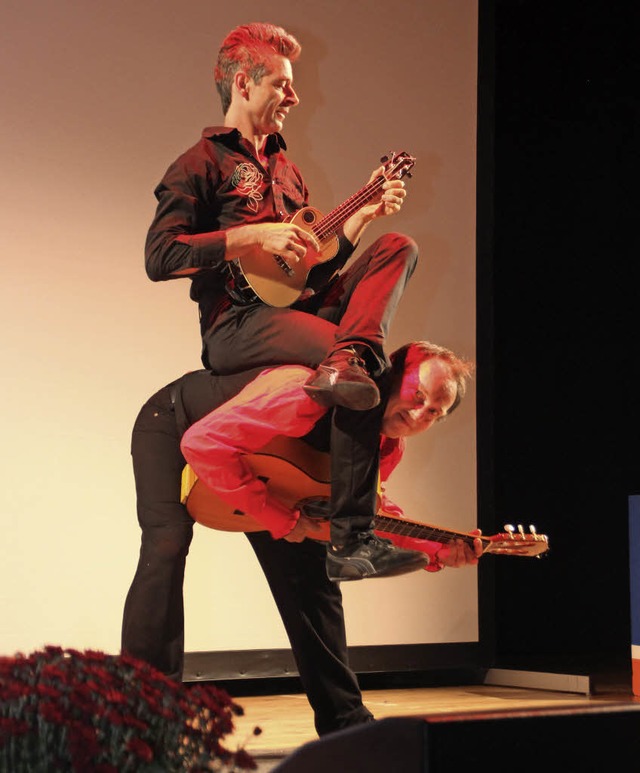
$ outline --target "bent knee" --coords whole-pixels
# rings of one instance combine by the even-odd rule
[[[416,241],[411,237],[405,234],[398,232],[393,232],[386,235],[389,240],[389,246],[396,252],[402,252],[407,254],[407,256],[415,260],[418,256],[418,246]]]
[[[390,232],[380,237],[378,241],[378,246],[381,254],[385,256],[385,260],[392,260],[396,265],[399,261],[403,261],[407,268],[412,272],[417,263],[419,252],[417,242],[411,237],[399,232]]]

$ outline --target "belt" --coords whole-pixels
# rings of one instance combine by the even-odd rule
[[[258,303],[262,303],[261,299],[255,293],[248,282],[240,266],[236,260],[227,262],[228,272],[228,278],[225,287],[226,292],[234,304],[242,306],[246,306]]]

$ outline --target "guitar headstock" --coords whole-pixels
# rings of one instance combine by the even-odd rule
[[[514,526],[506,523],[504,532],[486,538],[488,542],[484,552],[505,555],[528,556],[539,556],[549,551],[549,541],[546,535],[538,534],[534,526],[529,525],[529,532],[525,532],[523,525]]]
[[[415,166],[416,158],[403,151],[401,152],[391,152],[380,159],[384,166],[384,176],[386,180],[399,179],[405,176],[412,177],[410,170]]]

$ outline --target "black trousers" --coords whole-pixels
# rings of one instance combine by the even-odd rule
[[[132,438],[132,454],[137,497],[137,512],[142,535],[138,565],[125,601],[122,630],[122,650],[146,661],[176,680],[181,680],[184,657],[184,628],[183,583],[186,559],[193,534],[193,521],[180,501],[180,478],[185,462],[180,452],[178,431],[168,386],[158,392],[142,408],[135,423]],[[247,535],[265,574],[287,633],[303,685],[314,713],[316,730],[321,735],[371,719],[371,713],[364,707],[356,676],[349,667],[341,592],[338,585],[328,580],[325,568],[326,547],[318,542],[289,543],[283,540],[274,540],[265,532]]]
[[[299,543],[291,543],[284,540],[273,540],[267,532],[258,532],[247,535],[265,574],[286,630],[302,683],[314,712],[316,730],[321,735],[372,719],[371,713],[363,706],[362,697],[355,674],[349,667],[342,596],[339,584],[329,581],[325,568],[326,545],[310,540]]]
[[[375,375],[389,365],[385,347],[389,329],[406,286],[416,267],[418,256],[417,246],[413,240],[399,233],[389,233],[379,238],[346,270],[315,295],[290,307],[278,308],[259,303],[244,306],[233,305],[220,314],[203,337],[204,357],[210,363],[212,372],[222,375],[237,373],[259,365],[298,364],[316,368],[331,350],[354,344],[366,345],[373,353],[375,361],[367,363]]]
[[[418,252],[415,242],[404,234],[390,233],[379,238],[345,271],[314,296],[289,308],[276,308],[261,304],[232,306],[221,314],[202,339],[206,357],[217,374],[233,374],[258,365],[265,366],[289,363],[316,367],[330,351],[354,344],[366,346],[371,355],[367,364],[382,393],[386,393],[385,378],[389,364],[386,343],[390,326],[406,286],[416,267]],[[355,534],[370,528],[375,511],[379,439],[384,403],[378,409],[366,412],[335,410],[330,442],[333,461],[332,478],[331,540],[335,544],[347,543]]]

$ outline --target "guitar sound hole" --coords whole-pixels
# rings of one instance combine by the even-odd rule
[[[303,214],[303,219],[305,223],[310,224],[314,223],[316,219],[315,214],[311,211],[306,210]]]
[[[329,517],[330,509],[330,501],[328,497],[308,497],[298,501],[297,506],[300,510],[302,514],[309,518],[326,519]]]

